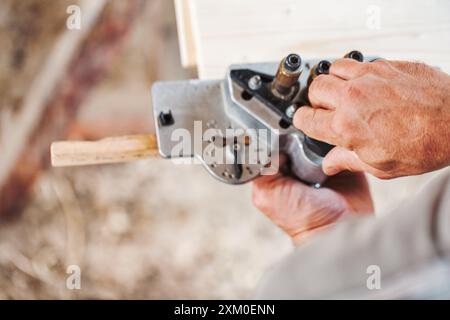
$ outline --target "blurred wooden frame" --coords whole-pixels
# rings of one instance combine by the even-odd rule
[[[178,36],[180,53],[181,62],[183,66],[187,68],[196,66],[196,50],[194,41],[193,36],[192,28],[191,11],[190,3],[193,3],[188,0],[174,0],[176,16]]]
[[[62,29],[39,72],[30,80],[31,84],[24,97],[24,102],[15,116],[7,123],[11,129],[8,133],[8,141],[2,147],[2,156],[0,160],[0,220],[7,216],[12,217],[21,211],[26,204],[34,183],[40,173],[50,165],[49,148],[52,140],[66,138],[82,102],[100,81],[112,64],[119,52],[118,48],[122,45],[145,0],[130,0],[126,2],[100,0],[96,1],[81,0],[77,3],[82,9],[84,20],[82,30],[73,31]]]
[[[445,0],[430,1],[412,0],[385,1],[381,0],[344,0],[340,1],[322,0],[309,1],[295,0],[233,0],[221,1],[199,0],[175,0],[181,59],[183,66],[188,67],[196,66],[200,79],[221,78],[230,64],[248,62],[276,61],[289,52],[297,52],[307,57],[341,56],[350,50],[357,49],[367,54],[393,59],[418,60],[437,66],[450,73],[450,25],[450,2]]]

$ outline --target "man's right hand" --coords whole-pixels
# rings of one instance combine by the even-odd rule
[[[354,171],[365,171],[384,179],[419,174],[442,168],[450,164],[450,76],[424,64],[416,63],[380,60],[369,63],[362,63],[349,59],[340,59],[332,64],[329,75],[321,75],[312,82],[309,91],[310,106],[302,106],[295,114],[294,125],[310,137],[336,145],[323,160],[323,169],[326,174],[333,175],[345,170]]]

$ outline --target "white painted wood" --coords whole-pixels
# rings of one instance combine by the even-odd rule
[[[439,67],[450,73],[450,1],[444,0],[399,0],[395,1],[377,0],[343,0],[339,1],[323,0],[308,1],[282,0],[232,0],[222,1],[200,0],[189,0],[193,39],[197,64],[200,78],[205,79],[222,77],[228,65],[235,63],[279,60],[284,55],[290,52],[297,52],[306,57],[340,56],[352,49],[357,49],[368,55],[378,55],[391,59],[419,60]],[[374,29],[374,19],[379,8],[380,28]]]
[[[181,63],[183,67],[192,67],[196,66],[196,51],[195,44],[193,38],[192,32],[191,17],[191,9],[189,0],[174,0],[175,9],[177,25],[179,45],[180,55],[181,59]]]
[[[200,79],[222,78],[229,64],[248,62],[277,61],[289,52],[298,52],[304,57],[332,57],[341,56],[350,50],[357,49],[368,55],[376,55],[390,59],[416,60],[437,66],[450,74],[450,0],[398,0],[394,1],[382,0],[343,0],[339,1],[323,0],[230,0],[223,1],[202,0],[188,0],[191,19],[192,44],[195,48],[195,61]],[[415,194],[436,172],[424,175],[386,181],[370,177],[370,182],[377,210],[384,211],[395,208],[397,203]],[[376,11],[379,10],[379,29],[375,28]]]

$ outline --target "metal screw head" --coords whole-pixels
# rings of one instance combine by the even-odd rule
[[[363,62],[364,58],[363,54],[360,51],[354,50],[345,55],[344,57],[347,58],[353,59],[360,62]]]
[[[301,58],[299,55],[295,54],[289,54],[285,59],[284,65],[286,69],[292,72],[294,72],[298,70],[301,66]]]
[[[288,107],[285,112],[286,114],[289,118],[293,118],[295,113],[297,109],[298,108],[294,105],[292,105]]]
[[[258,75],[254,75],[256,76],[251,77],[248,83],[249,88],[252,90],[257,90],[261,87],[262,83],[261,77]]]
[[[330,62],[326,60],[323,60],[318,63],[316,73],[319,74],[328,74],[331,64]]]

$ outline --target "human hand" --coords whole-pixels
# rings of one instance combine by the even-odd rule
[[[364,174],[344,172],[328,179],[322,188],[317,189],[306,185],[292,177],[279,173],[275,175],[261,176],[253,182],[253,204],[261,211],[274,223],[287,233],[293,240],[295,244],[301,243],[305,237],[335,222],[343,217],[352,215],[374,213],[373,205],[367,181]]]
[[[294,117],[294,125],[308,136],[337,146],[328,153],[323,162],[323,170],[328,175],[333,175],[344,170],[368,172],[377,177],[385,179],[428,172],[450,165],[450,76],[424,64],[407,62],[378,60],[370,63],[363,63],[350,59],[341,59],[334,62],[331,66],[329,75],[320,75],[312,83],[309,89],[309,98],[311,105],[299,108]]]

